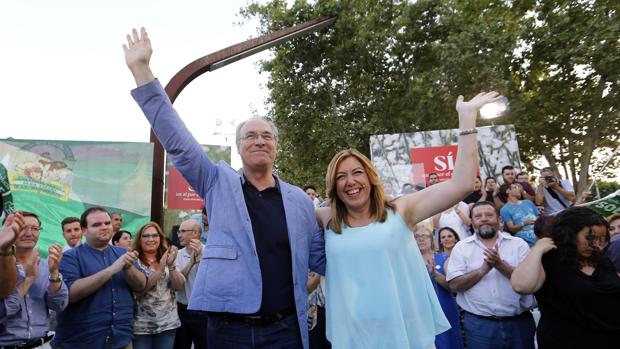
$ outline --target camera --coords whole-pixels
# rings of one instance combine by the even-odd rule
[[[544,178],[547,183],[555,182],[554,181],[554,180],[553,176],[545,176]]]

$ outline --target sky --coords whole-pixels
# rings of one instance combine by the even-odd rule
[[[1,47],[0,64],[2,111],[0,138],[145,142],[149,141],[149,125],[130,95],[130,90],[136,86],[126,66],[122,47],[131,28],[147,27],[154,50],[151,65],[154,74],[165,86],[176,73],[189,63],[210,53],[257,36],[257,21],[244,20],[238,13],[248,0],[203,1],[193,0],[115,0],[101,1],[55,0],[4,0],[0,15],[0,31]],[[226,144],[234,147],[234,125],[250,116],[266,114],[267,75],[259,73],[258,61],[269,58],[269,53],[265,51],[215,71],[204,74],[188,85],[175,102],[175,107],[197,140],[203,144]],[[233,167],[240,167],[240,160],[233,147]]]

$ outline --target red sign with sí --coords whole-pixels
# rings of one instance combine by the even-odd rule
[[[189,209],[200,210],[203,204],[203,200],[194,191],[176,168],[170,166],[169,170],[168,181],[168,198],[167,203],[169,209],[178,209],[185,210]]]
[[[413,183],[425,183],[428,187],[428,177],[430,173],[435,173],[439,176],[439,181],[442,182],[451,178],[456,160],[458,147],[457,145],[450,145],[448,146],[427,147],[417,148],[411,148],[410,151],[411,155]]]

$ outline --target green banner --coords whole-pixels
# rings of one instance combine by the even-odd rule
[[[582,206],[586,206],[591,208],[599,212],[603,216],[607,218],[608,217],[615,213],[620,213],[620,190],[619,190],[601,199],[583,204]]]
[[[102,206],[111,211],[121,212],[123,216],[123,229],[133,232],[150,220],[152,166],[153,143],[56,141],[0,139],[0,159],[7,171],[15,209],[29,211],[37,214],[43,223],[39,243],[43,255],[47,256],[47,247],[52,243],[57,242],[64,245],[60,223],[66,217],[72,216],[79,217],[86,208],[93,206]]]

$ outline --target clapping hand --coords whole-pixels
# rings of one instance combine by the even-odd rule
[[[201,244],[199,239],[191,239],[188,248],[191,259],[194,264],[199,262],[202,255],[202,244]]]
[[[128,251],[118,258],[112,265],[114,267],[116,272],[129,269],[138,258],[139,254],[137,251]]]
[[[58,272],[59,264],[62,258],[62,247],[59,243],[55,243],[51,245],[50,245],[48,249],[48,260],[47,258],[50,274],[55,274]]]
[[[425,264],[428,272],[432,279],[434,277],[436,273],[435,264],[433,260],[425,260]]]
[[[165,264],[169,267],[173,266],[175,262],[178,249],[176,246],[172,246],[166,251],[165,255],[166,257]]]
[[[496,245],[492,247],[494,248],[488,248],[483,252],[485,257],[485,262],[487,262],[491,267],[495,267],[501,263],[502,263],[502,260],[499,254],[499,250],[497,245]]]
[[[25,264],[23,265],[25,273],[26,278],[36,279],[37,275],[38,277],[38,272],[40,260],[39,254],[40,250],[41,249],[38,248],[34,249],[30,257],[27,259]]]
[[[5,251],[11,247],[17,239],[24,231],[25,222],[21,213],[17,212],[17,213],[12,214],[7,217],[0,232],[0,251]]]

